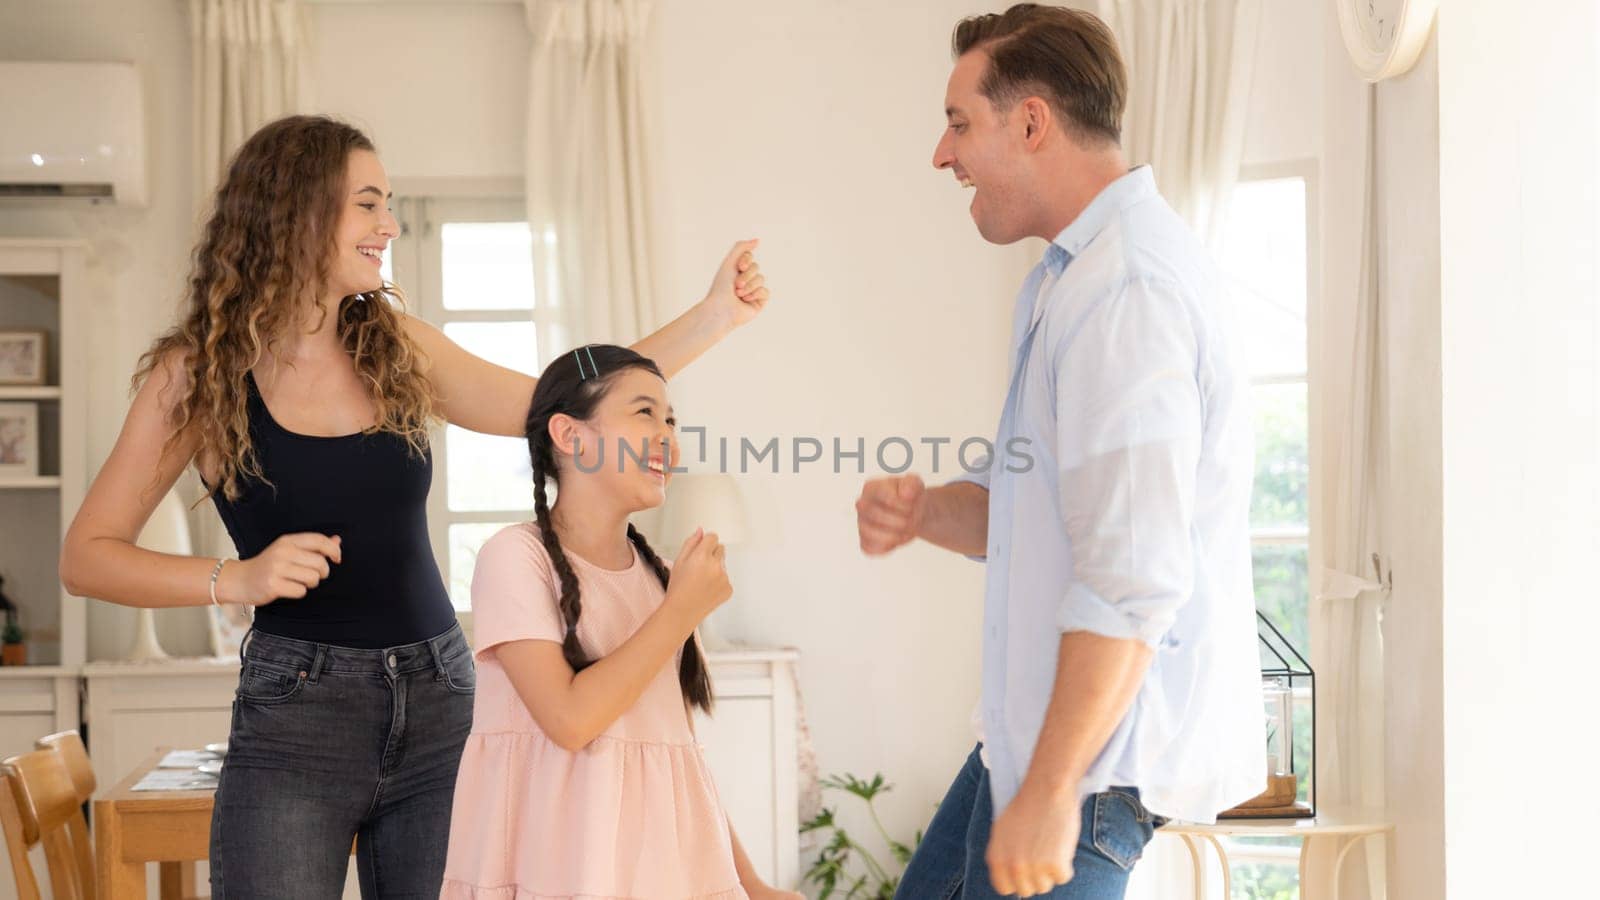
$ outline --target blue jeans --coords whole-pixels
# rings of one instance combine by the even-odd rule
[[[437,898],[441,887],[458,762],[471,725],[475,672],[471,652],[458,626],[426,642],[384,649],[352,649],[285,638],[255,631],[246,638],[225,763],[215,800],[210,849],[211,895],[218,900],[336,900],[342,893],[354,839],[363,898]]]
[[[988,771],[975,748],[946,795],[901,880],[895,896],[898,900],[990,900],[1004,896],[994,891],[985,858],[994,816]],[[1143,808],[1136,788],[1115,787],[1085,799],[1079,841],[1073,863],[1074,875],[1070,882],[1042,896],[1055,900],[1115,900],[1124,896],[1129,874],[1156,829],[1167,821]]]

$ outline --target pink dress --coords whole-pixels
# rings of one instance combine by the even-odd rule
[[[611,900],[618,898],[746,900],[734,867],[728,821],[686,717],[675,661],[660,670],[637,702],[589,745],[574,753],[563,749],[541,731],[490,649],[505,642],[529,639],[560,642],[564,631],[558,606],[559,582],[534,524],[519,524],[498,532],[479,551],[472,587],[477,678],[472,731],[465,746],[456,786],[442,899],[451,900]],[[620,647],[662,603],[665,593],[652,569],[636,553],[632,567],[616,573],[568,555],[583,592],[578,635],[589,657],[599,659]]]

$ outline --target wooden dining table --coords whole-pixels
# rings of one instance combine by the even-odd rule
[[[160,747],[94,803],[94,841],[96,849],[96,876],[101,900],[146,900],[148,864],[159,864],[159,895],[162,900],[181,900],[197,896],[196,863],[208,860],[211,822],[215,793],[214,789],[135,791],[134,786],[159,766],[172,748]]]
[[[208,859],[210,827],[214,797],[214,790],[133,791],[134,786],[159,765],[171,748],[159,748],[94,804],[94,837],[99,895],[103,900],[142,900],[147,897],[147,864],[156,863],[160,865],[160,898],[174,900],[196,896],[196,862]]]

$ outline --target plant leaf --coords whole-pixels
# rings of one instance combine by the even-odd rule
[[[814,818],[800,826],[800,833],[831,832],[805,876],[805,882],[819,888],[818,900],[830,900],[842,892],[841,900],[892,900],[900,879],[898,872],[885,867],[868,851],[854,842],[837,821],[837,808],[824,807]],[[850,773],[829,775],[818,782],[824,789],[842,791],[863,800],[874,823],[879,823],[873,801],[876,797],[891,790],[894,786],[879,772],[866,781]],[[903,870],[926,835],[919,828],[910,847],[883,834],[898,870]],[[860,875],[853,871],[860,868],[866,869]]]
[[[835,814],[834,809],[824,808],[811,820],[801,825],[800,832],[804,833],[825,828],[833,827]]]

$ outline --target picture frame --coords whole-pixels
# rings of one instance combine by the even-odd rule
[[[26,402],[0,402],[0,480],[10,480],[34,478],[39,475],[39,432],[37,404]]]
[[[47,383],[48,369],[48,333],[41,330],[0,330],[0,385],[15,386],[42,386]]]

